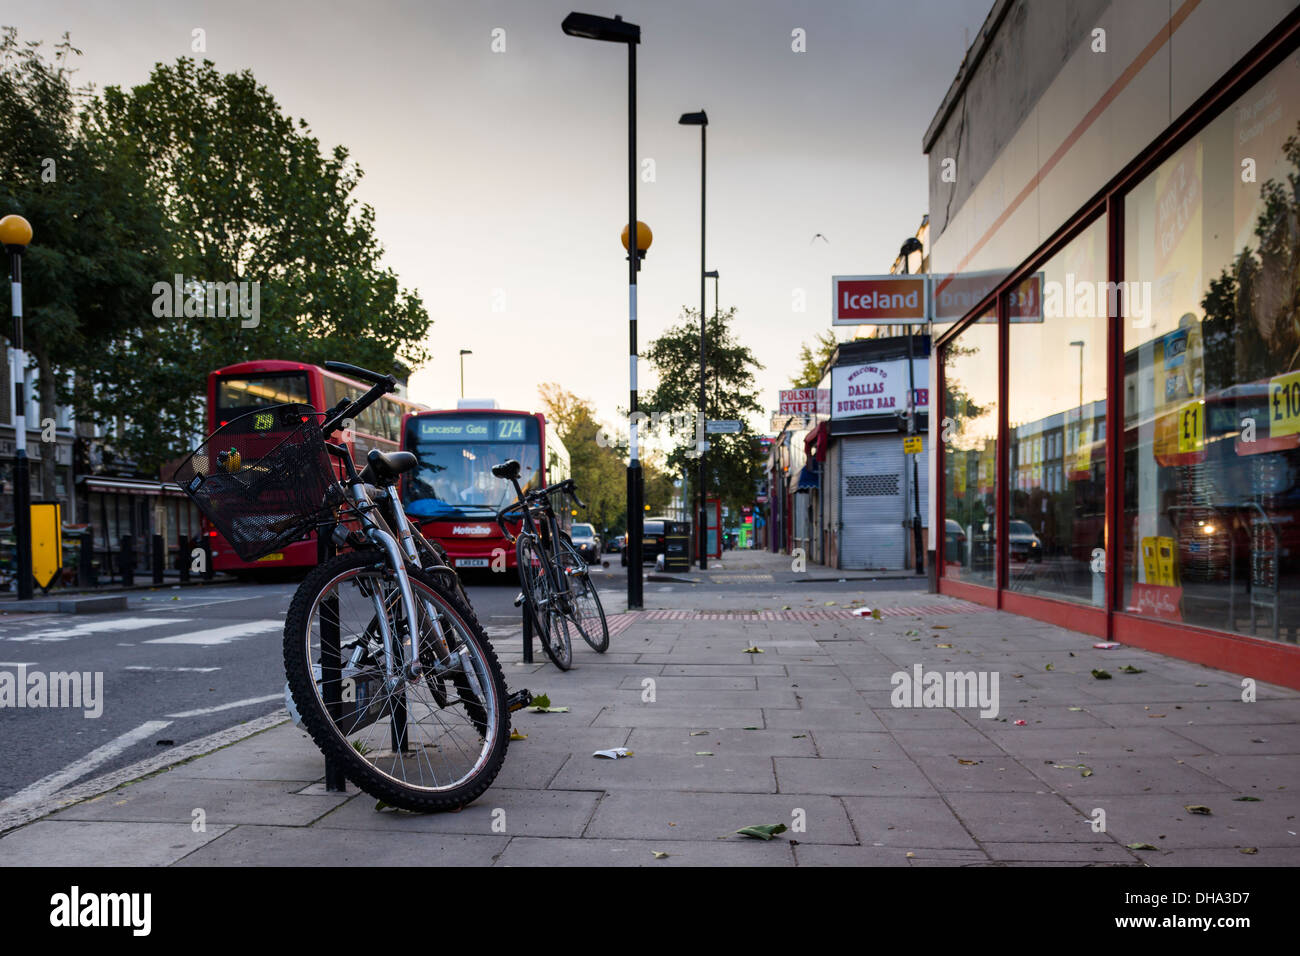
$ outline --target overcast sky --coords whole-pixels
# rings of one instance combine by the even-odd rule
[[[721,272],[721,304],[738,307],[737,331],[766,367],[758,376],[767,408],[797,369],[798,346],[829,326],[831,275],[884,272],[927,210],[926,167],[920,140],[992,0],[785,2],[778,0],[513,0],[509,2],[327,2],[135,0],[93,4],[44,0],[8,5],[0,21],[19,27],[20,39],[55,41],[66,30],[83,52],[78,81],[129,86],[145,81],[154,63],[191,55],[192,30],[206,31],[206,56],[227,72],[250,68],[290,115],[306,119],[326,149],[343,143],[366,173],[358,196],[376,209],[378,235],[402,284],[419,290],[431,314],[433,360],[412,378],[411,396],[435,407],[453,406],[458,395],[458,351],[466,347],[466,394],[497,398],[503,407],[536,409],[538,384],[552,380],[591,400],[609,422],[628,398],[626,262],[618,237],[626,218],[626,53],[624,47],[566,37],[559,25],[571,8],[639,22],[639,152],[655,176],[639,186],[639,217],[654,229],[654,241],[640,276],[640,338],[643,348],[699,299],[699,130],[677,125],[679,114],[704,108],[709,114],[708,266]],[[791,50],[796,28],[805,31],[806,53]],[[504,52],[492,52],[496,29],[504,30]],[[796,289],[806,294],[806,312],[794,311]],[[655,379],[643,360],[642,390]]]

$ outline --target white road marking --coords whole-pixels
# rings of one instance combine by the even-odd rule
[[[54,642],[103,633],[113,633],[160,626],[171,623],[186,623],[191,619],[174,619],[170,620],[137,618],[111,619],[92,621],[52,630],[44,630],[22,636],[4,638],[16,642]]]
[[[111,760],[135,744],[150,737],[169,725],[171,721],[149,721],[99,747],[64,768],[37,781],[6,799],[0,802],[0,814],[15,809],[41,801]]]
[[[284,623],[282,619],[245,622],[157,639],[151,639],[144,642],[151,644],[217,645],[223,644],[246,637],[283,630]]]
[[[211,707],[166,715],[167,717],[176,719],[202,716],[226,710],[274,701],[281,701],[285,698],[283,692],[262,697],[245,699]]]
[[[221,667],[182,667],[160,666],[133,665],[123,668],[128,671],[152,671],[175,672],[188,672],[207,673],[221,670]]]
[[[202,607],[247,600],[247,598],[239,597],[230,598],[188,603],[182,603],[172,607],[161,606],[141,609],[151,613],[173,611],[187,611],[192,608]]]

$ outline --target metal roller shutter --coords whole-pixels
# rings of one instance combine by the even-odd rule
[[[899,435],[874,437],[846,437],[840,441],[840,567],[846,569],[886,568],[902,569],[905,559],[904,541],[905,494],[907,486],[903,478],[904,458]]]

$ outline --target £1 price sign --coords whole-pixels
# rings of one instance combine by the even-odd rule
[[[1178,453],[1189,453],[1201,451],[1204,446],[1205,420],[1205,404],[1198,400],[1188,403],[1179,410],[1177,419]]]
[[[1270,380],[1268,395],[1269,401],[1270,437],[1280,437],[1300,433],[1300,371],[1278,375]]]

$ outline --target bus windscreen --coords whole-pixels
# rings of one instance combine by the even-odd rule
[[[216,412],[221,419],[228,419],[257,408],[286,403],[311,404],[306,372],[286,372],[282,373],[262,373],[220,376],[216,384]]]
[[[514,458],[522,464],[520,480],[525,489],[538,486],[540,464],[538,423],[534,417],[501,415],[431,415],[410,417],[403,447],[416,455],[419,465],[406,477],[403,497],[406,512],[415,517],[439,520],[479,519],[489,517],[513,500],[514,494],[511,484],[490,474],[493,466]]]

